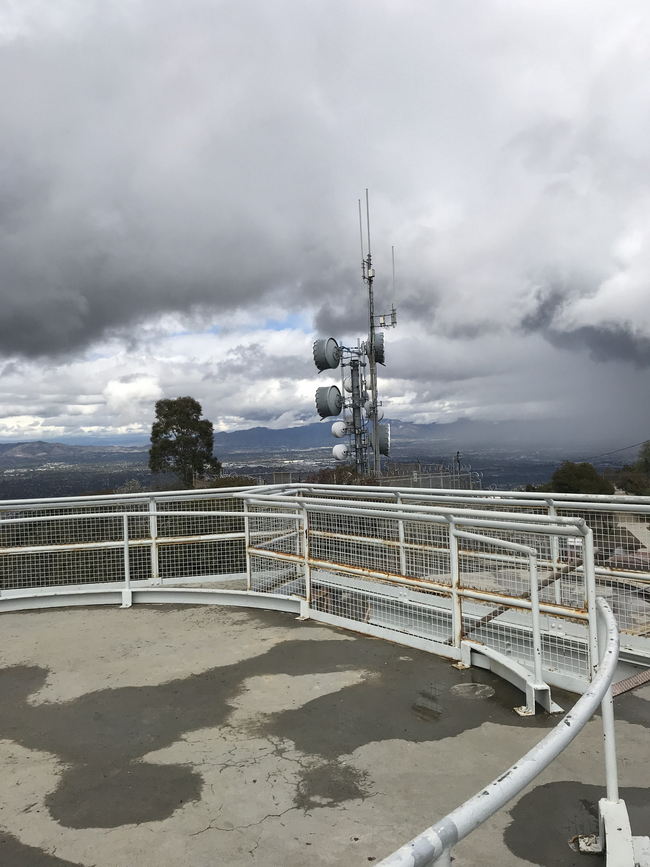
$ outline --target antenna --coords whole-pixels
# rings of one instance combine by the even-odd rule
[[[356,347],[341,346],[333,337],[316,340],[313,347],[314,362],[319,372],[341,368],[341,389],[334,385],[319,387],[316,392],[316,409],[321,418],[335,417],[343,413],[343,419],[332,423],[332,435],[337,438],[348,437],[351,448],[342,443],[334,446],[333,455],[338,462],[353,458],[357,472],[361,475],[381,476],[381,455],[388,456],[390,449],[390,430],[388,424],[381,424],[383,412],[377,389],[377,364],[385,365],[384,332],[376,329],[395,326],[397,322],[394,305],[389,314],[375,314],[373,288],[375,272],[372,266],[370,230],[369,195],[367,187],[365,191],[366,223],[366,239],[364,235],[362,203],[358,198],[359,232],[363,283],[368,287],[368,333],[365,341],[358,338]],[[395,291],[395,273],[394,248],[392,248],[393,294]],[[367,253],[363,242],[367,240]]]
[[[370,230],[369,204],[368,187],[365,191],[366,205],[367,231],[368,247],[368,261],[370,262],[371,253]]]
[[[395,296],[395,249],[394,244],[391,248],[392,268],[392,279],[393,299]]]
[[[359,222],[360,242],[361,255],[362,271],[362,279],[366,280],[365,279],[365,269],[366,265],[365,258],[364,242],[363,233],[362,217],[361,204],[361,199],[358,199]]]

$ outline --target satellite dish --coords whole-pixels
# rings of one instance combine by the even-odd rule
[[[340,443],[334,446],[332,450],[333,457],[338,461],[344,461],[348,459],[350,452],[349,448],[347,444]]]
[[[319,372],[328,369],[333,369],[337,368],[340,362],[341,354],[341,350],[338,343],[333,337],[316,340],[313,345],[313,354],[314,362]]]
[[[343,421],[340,420],[333,423],[331,428],[331,432],[334,437],[340,438],[344,437],[348,433],[348,429],[347,424]]]
[[[317,389],[315,395],[316,407],[317,411],[322,418],[339,415],[343,406],[343,399],[340,390],[335,386],[325,386]]]
[[[380,424],[378,427],[377,432],[379,451],[381,455],[388,456],[390,452],[390,424]]]
[[[385,336],[384,332],[377,332],[375,335],[375,359],[377,363],[384,365],[385,363]]]

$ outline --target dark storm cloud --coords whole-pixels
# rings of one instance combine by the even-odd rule
[[[34,355],[68,352],[91,343],[109,329],[129,325],[163,311],[188,310],[199,304],[217,312],[263,304],[271,297],[290,308],[339,292],[342,276],[326,229],[341,224],[341,213],[332,211],[332,198],[323,195],[329,183],[327,151],[332,119],[308,83],[316,71],[296,39],[287,38],[284,19],[258,6],[224,16],[221,4],[192,3],[192,15],[178,1],[167,4],[134,3],[132,19],[120,17],[117,4],[95,5],[83,25],[69,35],[56,32],[5,42],[0,53],[0,87],[3,139],[0,184],[0,295],[4,309],[0,324],[0,348],[6,353]],[[349,210],[350,238],[353,244],[355,183],[347,193]],[[286,47],[294,59],[282,58]]]
[[[357,3],[243,0],[235,4],[217,0],[58,0],[25,0],[0,15],[0,353],[21,360],[25,369],[5,368],[3,401],[16,416],[61,404],[60,424],[66,428],[68,407],[88,406],[88,426],[142,424],[138,401],[153,401],[157,393],[194,394],[241,425],[259,411],[274,419],[312,407],[309,329],[347,341],[366,334],[366,295],[361,279],[356,197],[370,187],[376,312],[398,307],[399,326],[382,376],[403,414],[480,414],[574,412],[577,389],[587,394],[597,380],[606,406],[648,407],[639,366],[648,364],[650,257],[650,151],[649,8],[640,0],[618,7],[606,0],[534,3],[361,0]],[[286,368],[303,381],[300,407],[288,399]],[[390,247],[397,251],[397,287],[392,291]],[[284,323],[288,333],[275,342],[264,337]],[[133,370],[148,371],[132,382],[123,378]]]
[[[217,375],[224,378],[237,377],[245,377],[251,380],[274,377],[288,379],[309,378],[313,375],[314,369],[312,359],[301,355],[294,355],[280,356],[270,355],[267,349],[259,343],[236,346],[230,351],[224,360],[218,363],[216,370]],[[206,379],[215,374],[206,374]]]
[[[632,326],[618,323],[606,323],[600,326],[587,325],[571,328],[560,328],[555,325],[556,318],[568,304],[572,294],[564,290],[555,289],[539,295],[535,308],[522,319],[522,328],[526,333],[539,332],[552,344],[563,349],[576,350],[586,348],[594,360],[602,362],[615,361],[629,362],[640,368],[650,367],[650,338],[637,332]]]

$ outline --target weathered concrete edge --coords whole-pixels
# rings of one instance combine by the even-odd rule
[[[296,597],[257,592],[220,589],[192,588],[151,587],[147,588],[131,589],[130,602],[134,604],[165,604],[218,605],[266,609],[296,613],[300,613],[300,600]],[[125,607],[123,590],[89,589],[77,590],[53,589],[48,593],[42,592],[37,595],[29,594],[0,597],[0,613],[45,608],[97,605],[113,605]]]

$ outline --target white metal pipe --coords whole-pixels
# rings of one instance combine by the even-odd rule
[[[414,518],[421,514],[449,515],[453,513],[456,519],[464,522],[468,518],[482,518],[487,515],[498,516],[501,521],[516,521],[522,523],[556,523],[560,525],[575,525],[577,521],[584,523],[584,519],[579,517],[560,517],[552,519],[545,515],[522,512],[491,511],[484,509],[464,509],[459,511],[442,504],[403,503],[397,508],[393,503],[375,502],[367,500],[362,503],[364,509],[373,510],[377,515],[402,513],[407,517]],[[345,503],[345,498],[303,497],[291,497],[271,495],[265,498],[252,493],[241,497],[257,505],[268,507],[275,504],[308,506],[313,509],[326,507],[347,508],[340,503]],[[348,508],[358,508],[356,505]]]
[[[311,605],[311,574],[310,557],[309,534],[309,530],[308,513],[306,509],[302,510],[302,534],[303,556],[303,564],[305,584],[305,598],[308,605]]]
[[[401,575],[406,575],[406,563],[405,540],[404,524],[403,520],[398,520],[398,537],[400,568]],[[395,502],[398,508],[401,506],[401,498],[399,494],[395,494]]]
[[[583,535],[582,529],[585,525],[584,520],[579,518],[559,518],[556,523],[525,523],[526,516],[514,515],[511,521],[505,513],[494,513],[498,518],[489,518],[490,512],[479,512],[484,517],[476,518],[464,511],[453,515],[455,521],[464,525],[494,529],[511,530],[523,532],[548,534],[551,529],[559,535],[570,536]],[[449,510],[428,510],[417,514],[401,511],[409,506],[402,506],[400,511],[389,510],[386,506],[382,510],[369,508],[367,503],[362,507],[336,506],[327,501],[317,500],[307,503],[310,511],[329,514],[339,514],[388,520],[417,520],[428,523],[445,523],[452,514]],[[257,500],[249,500],[252,504],[262,506],[270,503]],[[533,516],[539,521],[547,521],[546,516]],[[296,503],[303,505],[303,501],[296,499]],[[523,521],[518,520],[523,517]]]
[[[531,553],[529,561],[530,587],[531,615],[532,624],[533,656],[535,679],[538,685],[543,682],[542,671],[542,650],[540,620],[539,597],[538,578],[537,563],[535,554]]]
[[[536,550],[530,546],[525,545],[496,537],[485,536],[481,534],[467,532],[455,529],[455,533],[456,537],[472,541],[479,541],[486,544],[514,551],[530,556],[536,554]]]
[[[603,740],[606,776],[606,785],[607,799],[611,801],[618,801],[619,797],[617,763],[613,701],[612,689],[610,684],[601,702],[601,714],[603,726]],[[600,618],[597,625],[598,631],[598,643],[601,648],[606,646],[607,638],[604,622]]]
[[[591,529],[586,529],[584,534],[583,551],[583,573],[584,577],[589,630],[588,640],[590,656],[590,671],[593,676],[598,666],[600,657],[598,645],[596,601],[596,594],[593,547],[593,535]]]
[[[605,619],[607,639],[597,673],[587,690],[553,730],[514,765],[461,806],[380,862],[385,867],[427,867],[505,805],[542,772],[572,741],[591,718],[609,687],[616,669],[619,642],[617,625],[610,608],[603,599],[598,599],[598,615]]]
[[[128,593],[130,590],[130,568],[129,543],[128,514],[123,514],[123,549],[124,579],[124,588]]]
[[[449,548],[451,580],[452,612],[452,645],[459,648],[461,644],[463,631],[462,626],[462,611],[459,562],[458,551],[458,544],[455,525],[452,520],[449,523]]]
[[[151,579],[154,585],[160,584],[159,563],[157,538],[158,534],[157,511],[157,504],[154,496],[149,499],[149,529],[151,540],[151,551],[150,555],[151,561]]]
[[[482,500],[486,499],[520,501],[522,505],[534,503],[536,505],[544,503],[550,496],[556,501],[579,504],[588,503],[610,503],[626,505],[636,503],[642,506],[650,507],[650,497],[631,495],[577,495],[573,493],[549,492],[526,492],[524,496],[520,491],[501,490],[497,492],[489,490],[474,489],[414,488],[407,486],[364,486],[293,483],[288,485],[266,486],[254,489],[246,488],[242,491],[280,489],[288,493],[296,493],[300,491],[326,491],[337,492],[339,496],[352,495],[379,495],[388,497],[396,491],[400,492],[403,496],[420,497],[436,497],[452,500]]]

